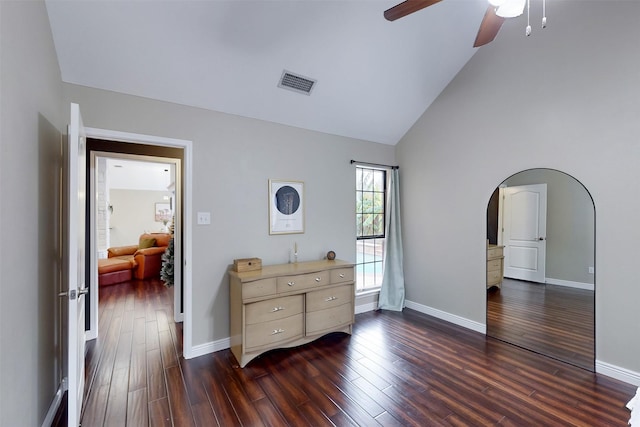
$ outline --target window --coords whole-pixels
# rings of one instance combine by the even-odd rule
[[[356,291],[361,292],[379,288],[382,283],[384,265],[385,237],[385,229],[386,185],[387,179],[385,170],[357,166],[356,172]]]

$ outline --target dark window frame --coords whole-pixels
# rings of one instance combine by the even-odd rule
[[[388,175],[387,170],[383,169],[361,166],[356,166],[356,258],[356,286],[358,291],[366,291],[378,289],[381,282],[384,269],[384,257],[386,232],[385,228],[386,222],[387,184]],[[364,245],[366,245],[366,241],[372,241],[373,245],[373,259],[366,260]],[[369,272],[369,280],[371,280],[370,274],[373,274],[374,287],[369,284],[365,278],[365,271]],[[378,257],[377,250],[381,242],[382,254]],[[372,174],[370,183],[365,183],[368,174]],[[365,220],[371,223],[365,226]],[[362,254],[358,250],[362,246]],[[368,200],[368,204],[361,201]]]

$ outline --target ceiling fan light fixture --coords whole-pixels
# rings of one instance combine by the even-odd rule
[[[513,18],[522,15],[524,11],[526,0],[506,0],[496,11],[496,15],[505,18]]]
[[[495,7],[499,7],[507,1],[508,0],[488,0],[491,5]]]

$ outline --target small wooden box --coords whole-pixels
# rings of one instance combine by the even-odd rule
[[[262,262],[260,258],[247,258],[243,259],[235,259],[233,269],[237,272],[241,272],[257,270],[261,270],[262,266]]]

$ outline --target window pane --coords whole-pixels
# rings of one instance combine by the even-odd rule
[[[385,189],[385,171],[376,170],[374,173],[374,187],[375,191],[384,191]]]
[[[362,221],[362,215],[358,214],[357,216],[356,214],[356,229],[357,237],[361,237],[362,235],[363,230]]]
[[[356,168],[356,190],[362,190],[362,169],[358,168]]]
[[[364,287],[364,282],[365,284],[364,277],[364,269],[362,264],[358,265],[356,265],[356,280],[357,290],[362,290]]]
[[[372,191],[373,189],[373,181],[374,177],[373,170],[369,169],[362,169],[363,171],[363,183],[362,190],[365,191]]]
[[[374,212],[373,201],[373,193],[367,192],[363,193],[361,193],[362,195],[362,203],[363,207],[362,212],[367,213],[372,213]]]
[[[374,268],[372,263],[369,263],[364,265],[364,288],[372,288],[376,286]]]
[[[376,239],[374,241],[373,239],[374,246],[375,261],[382,261],[384,256],[384,239]]]
[[[384,194],[382,193],[374,193],[373,202],[373,212],[376,213],[383,213],[384,211]]]
[[[363,211],[363,206],[362,193],[360,192],[356,192],[356,213],[362,213]]]
[[[362,214],[363,220],[363,225],[362,236],[373,236],[374,234],[374,223],[373,225],[374,215],[372,214],[364,214],[363,216]]]
[[[375,264],[375,280],[376,286],[380,286],[382,285],[383,273],[383,264],[382,262],[378,262],[376,263]]]
[[[380,236],[384,234],[385,228],[384,219],[384,215],[380,214],[375,214],[374,217],[374,223],[373,234],[376,235]]]

